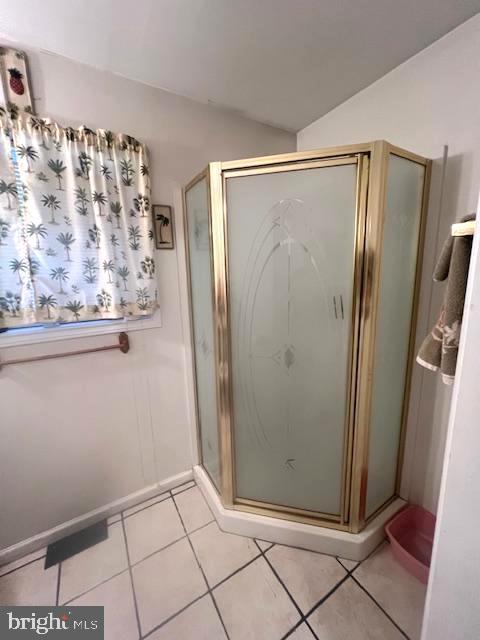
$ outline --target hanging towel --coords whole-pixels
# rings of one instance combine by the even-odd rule
[[[441,370],[443,383],[452,384],[454,379],[465,297],[473,236],[450,236],[446,240],[432,278],[438,282],[448,279],[442,307],[438,321],[432,331],[425,339],[417,356],[417,363],[433,371]],[[460,222],[464,222],[475,219],[475,214],[471,214],[462,218]]]

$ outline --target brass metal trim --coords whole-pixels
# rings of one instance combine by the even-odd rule
[[[296,152],[236,160],[232,161],[222,162],[221,167],[223,171],[242,168],[255,167],[263,165],[286,164],[286,163],[328,158],[337,158],[340,156],[349,156],[356,155],[360,153],[367,153],[371,151],[374,143],[369,142],[352,145],[339,146],[307,151]]]
[[[418,164],[422,165],[427,166],[431,161],[417,154],[412,152],[388,143],[387,142],[390,154],[398,156],[412,161]]]
[[[358,156],[353,155],[340,158],[330,158],[322,160],[312,160],[303,162],[279,164],[268,166],[242,168],[234,170],[223,171],[223,174],[226,179],[230,178],[275,173],[282,173],[290,171],[295,171],[343,165],[356,164]]]
[[[186,195],[187,190],[188,191],[199,182],[204,178],[207,177],[207,181],[208,179],[208,167],[203,170],[197,174],[183,187],[182,191],[183,195]],[[184,211],[184,218],[186,214],[185,208]]]
[[[333,522],[320,517],[299,515],[287,512],[282,512],[271,509],[244,504],[235,504],[232,508],[235,510],[279,519],[328,528],[343,531],[349,531],[348,526],[343,525],[339,522]]]
[[[363,346],[359,354],[359,381],[356,394],[356,403],[355,430],[353,450],[351,515],[350,525],[353,532],[358,532],[363,528],[365,521],[366,498],[368,475],[369,425],[374,358],[376,318],[380,279],[380,263],[378,252],[383,235],[385,192],[388,158],[388,145],[384,141],[374,142],[371,156],[365,238],[364,279],[362,293],[362,303],[359,344]]]
[[[235,505],[243,505],[271,510],[286,513],[296,514],[312,518],[321,519],[337,522],[341,521],[341,514],[333,514],[290,506],[281,504],[277,504],[266,501],[235,497]]]
[[[209,168],[211,195],[211,205],[215,295],[214,299],[215,313],[215,331],[218,348],[216,356],[217,374],[217,391],[219,402],[220,447],[221,493],[225,506],[233,505],[234,489],[232,415],[232,409],[230,384],[230,350],[228,288],[228,269],[226,219],[221,168],[220,163],[210,163]]]
[[[346,421],[343,468],[343,476],[344,482],[342,490],[342,524],[351,521],[350,506],[353,449],[355,429],[356,402],[359,368],[359,346],[362,300],[362,290],[365,248],[365,232],[367,199],[369,179],[369,156],[365,154],[359,154],[358,159],[356,206],[355,227],[355,236],[353,252],[353,285],[352,308],[349,353],[349,365],[347,377],[346,400]]]
[[[214,313],[213,323],[214,329],[214,345],[215,367],[217,421],[218,446],[219,466],[219,486],[215,487],[221,496],[224,496],[224,476],[228,471],[228,465],[224,457],[223,445],[222,412],[223,408],[221,398],[221,380],[219,372],[218,364],[220,360],[220,350],[221,348],[217,326],[217,322],[219,317],[217,307],[217,296],[216,263],[215,247],[219,245],[215,238],[214,217],[214,208],[218,206],[218,202],[214,195],[214,188],[217,186],[212,187],[212,180],[216,167],[211,163],[206,170],[207,174],[208,196],[209,215],[208,219],[209,223],[210,255],[211,276],[213,309]]]
[[[365,526],[373,520],[383,511],[400,497],[395,493],[386,500],[383,504],[376,508],[374,512],[368,516],[365,520]]]

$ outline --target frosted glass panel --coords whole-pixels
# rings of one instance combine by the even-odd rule
[[[217,487],[219,486],[219,454],[217,422],[213,317],[212,280],[210,261],[211,255],[208,215],[208,195],[206,178],[197,183],[186,192],[186,209],[190,263],[191,295],[194,341],[197,401],[203,464]]]
[[[391,154],[388,171],[380,292],[377,322],[377,339],[372,396],[372,413],[370,431],[368,480],[366,511],[367,517],[394,495],[406,375],[415,278],[424,175],[424,166]]]
[[[348,347],[351,326],[356,186],[356,164],[229,178],[226,186],[232,355],[233,414],[237,497],[334,514],[340,514],[346,406]]]

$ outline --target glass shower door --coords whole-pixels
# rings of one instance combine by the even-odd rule
[[[230,314],[231,370],[236,500],[311,511],[341,518],[346,463],[346,421],[349,392],[355,253],[357,185],[357,157],[294,167],[286,166],[241,170],[225,173],[226,221],[228,244],[228,289]]]

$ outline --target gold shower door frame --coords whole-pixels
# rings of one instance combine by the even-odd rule
[[[399,488],[414,341],[429,179],[430,161],[381,141],[369,143],[232,161],[212,163],[184,188],[184,224],[188,228],[185,201],[185,193],[200,180],[206,177],[209,202],[209,230],[211,249],[211,269],[213,284],[216,381],[220,467],[220,495],[223,505],[228,508],[352,532],[359,532],[366,525],[365,508],[368,473],[369,430],[372,382],[375,348],[375,331],[380,279],[386,179],[390,154],[398,155],[426,166],[418,252],[407,372],[397,473],[396,494]],[[231,177],[335,166],[344,164],[357,164],[357,170],[352,317],[350,321],[349,356],[342,475],[341,512],[339,516],[240,498],[236,496],[233,409],[233,399],[231,379],[231,358],[227,226],[226,181]],[[185,233],[186,256],[189,263],[188,233]],[[202,462],[201,438],[198,432],[199,458]],[[199,427],[197,404],[197,432]],[[397,496],[393,496],[380,510]]]

